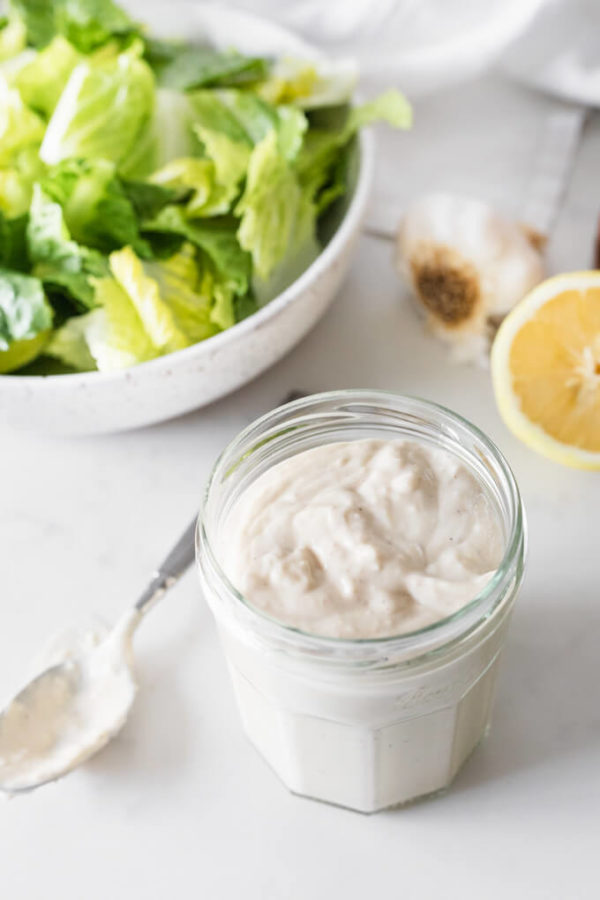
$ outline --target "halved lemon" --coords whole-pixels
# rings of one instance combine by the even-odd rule
[[[545,281],[532,290],[511,312],[501,325],[493,344],[491,362],[494,390],[501,415],[514,434],[535,450],[558,462],[579,468],[600,469],[600,271],[583,271],[559,275]]]

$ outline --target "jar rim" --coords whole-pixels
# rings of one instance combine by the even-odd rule
[[[515,576],[521,577],[526,538],[524,510],[517,482],[507,460],[493,441],[480,429],[464,417],[442,405],[422,398],[384,390],[346,389],[307,395],[269,411],[253,421],[231,440],[218,457],[209,476],[201,503],[196,532],[196,552],[198,564],[202,568],[203,558],[227,593],[276,638],[303,644],[313,650],[327,650],[358,648],[377,650],[411,650],[432,638],[436,647],[446,646],[455,639],[467,636],[489,617],[504,595],[502,588],[510,586]],[[315,634],[282,622],[249,602],[228,578],[214,552],[205,524],[206,508],[216,481],[227,458],[256,434],[257,442],[243,453],[242,459],[268,439],[268,425],[300,425],[304,413],[319,404],[332,406],[329,412],[335,412],[335,403],[341,403],[340,410],[348,409],[350,404],[378,403],[392,411],[391,400],[406,407],[406,411],[420,412],[441,418],[444,424],[458,427],[475,440],[486,453],[487,460],[491,460],[502,477],[510,511],[510,527],[502,560],[486,585],[472,600],[450,615],[414,631],[377,637],[349,638]]]

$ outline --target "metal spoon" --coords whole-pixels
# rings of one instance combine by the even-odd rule
[[[0,715],[0,789],[11,793],[29,790],[65,775],[104,747],[124,725],[138,689],[133,674],[132,636],[145,614],[176,582],[195,559],[195,518],[188,526],[158,569],[136,604],[123,615],[105,638],[92,650],[47,669],[31,681],[8,705]]]
[[[195,559],[195,518],[188,526],[157,570],[136,604],[123,615],[104,639],[93,648],[44,671],[30,682],[0,713],[0,790],[12,793],[27,791],[63,776],[91,757],[109,742],[122,728],[135,698],[137,688],[133,673],[132,637],[147,611],[174,585]],[[284,404],[303,395],[295,391],[284,399]]]

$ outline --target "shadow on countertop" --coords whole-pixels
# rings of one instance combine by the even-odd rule
[[[458,792],[475,789],[484,783],[513,776],[523,770],[551,765],[560,758],[572,757],[575,766],[577,757],[594,749],[600,756],[600,709],[596,689],[600,681],[600,656],[598,649],[600,630],[600,605],[587,588],[587,596],[574,590],[558,599],[556,590],[549,592],[546,598],[524,596],[518,599],[500,669],[491,733],[458,775],[451,790]]]

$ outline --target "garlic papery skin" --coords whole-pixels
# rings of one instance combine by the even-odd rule
[[[408,207],[398,231],[396,265],[401,276],[407,280],[426,313],[429,326],[436,335],[451,345],[453,357],[458,360],[486,362],[492,339],[503,318],[545,275],[543,258],[537,241],[529,235],[524,227],[508,219],[484,202],[468,197],[440,192],[423,196]]]

